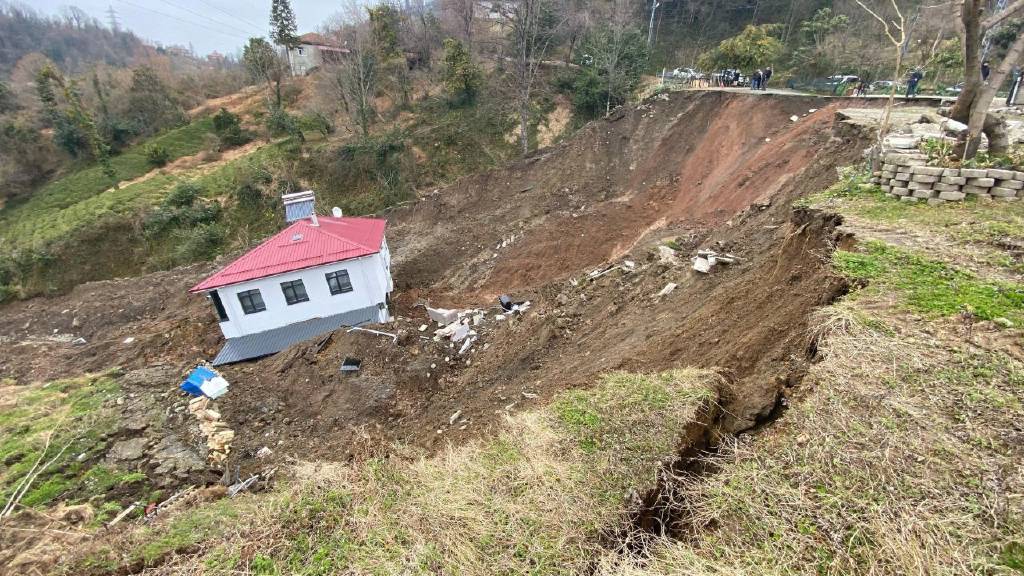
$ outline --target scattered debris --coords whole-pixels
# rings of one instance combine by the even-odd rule
[[[131,513],[132,511],[141,506],[141,502],[134,502],[117,515],[113,520],[106,524],[106,527],[109,528],[115,526]]]
[[[71,342],[73,345],[78,346],[86,345],[86,340],[82,337],[78,337]]]
[[[205,396],[214,399],[218,398],[227,392],[229,385],[227,381],[223,377],[217,376],[201,384],[200,389]]]
[[[676,289],[677,285],[678,284],[669,282],[656,296],[660,297],[666,296],[672,292]]]
[[[132,337],[128,337],[123,340],[123,344],[130,344],[134,342],[136,338]],[[53,331],[56,333],[57,331],[58,330]]]
[[[433,321],[440,325],[447,325],[455,322],[458,318],[458,311],[440,308],[433,308],[427,307],[428,316]]]
[[[425,332],[428,328],[429,327],[427,324],[423,324],[418,328],[419,332]]]
[[[343,361],[340,367],[340,372],[354,372],[359,371],[361,365],[361,361],[362,360],[346,356]]]
[[[374,330],[372,329],[363,328],[356,326],[348,328],[347,332],[357,331],[370,333],[386,337],[392,338],[394,344],[398,342],[398,335],[396,334]]]
[[[719,254],[711,250],[700,250],[695,257],[692,258],[693,269],[704,274],[710,273],[711,268],[718,264],[732,264],[739,260],[737,256],[730,254]]]
[[[799,119],[799,117],[795,115],[794,115],[790,117],[790,120],[793,122],[797,122]]]
[[[461,410],[458,410],[450,416],[449,421],[449,425],[454,425],[454,424],[458,419],[461,416],[462,412]]]
[[[262,459],[270,457],[274,453],[268,446],[264,446],[258,450],[255,454],[256,458]]]
[[[211,398],[219,397],[227,391],[228,385],[227,381],[221,377],[221,375],[211,368],[201,365],[193,369],[192,371],[179,386],[180,389],[193,396],[210,395],[206,392],[208,391],[217,395]],[[215,383],[211,382],[216,379],[220,379]],[[204,385],[208,387],[204,392]],[[209,381],[211,384],[207,385]]]
[[[677,255],[677,251],[670,247],[665,245],[658,245],[659,259],[659,263],[674,266],[679,264],[679,260]]]

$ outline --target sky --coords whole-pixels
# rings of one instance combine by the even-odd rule
[[[62,8],[71,5],[76,6],[105,24],[108,20],[107,10],[112,6],[123,29],[129,29],[145,40],[166,45],[192,45],[197,54],[202,55],[215,51],[225,54],[237,54],[250,36],[267,36],[271,0],[35,0],[25,3],[41,14],[50,15],[59,14]],[[292,6],[296,15],[299,34],[315,30],[332,16],[340,11],[343,2],[337,0],[292,0]]]

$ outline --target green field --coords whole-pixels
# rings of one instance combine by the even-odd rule
[[[129,211],[141,204],[157,199],[174,177],[162,174],[135,185],[114,189],[112,179],[103,174],[103,169],[98,165],[92,165],[55,180],[21,201],[13,202],[0,211],[0,250],[7,251],[21,248],[36,247],[64,235],[77,227],[89,225],[108,213]],[[130,148],[110,160],[120,181],[132,180],[153,170],[144,153],[149,146],[160,145],[170,152],[171,161],[200,152],[206,146],[206,136],[213,131],[212,119],[206,118],[167,132]]]

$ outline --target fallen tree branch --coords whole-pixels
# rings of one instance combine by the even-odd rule
[[[50,443],[51,438],[57,432],[54,430],[47,439],[46,447],[33,467],[19,485],[19,489],[16,489],[4,510],[0,514],[0,521],[8,517],[12,514],[14,509],[25,495],[32,484],[38,476],[50,466],[74,443],[77,438],[73,438],[66,443],[56,455],[55,455],[41,467],[38,467],[39,462],[45,455]]]

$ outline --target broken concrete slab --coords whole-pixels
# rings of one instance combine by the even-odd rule
[[[427,307],[428,316],[433,321],[440,325],[448,325],[458,320],[458,311],[448,309]]]

